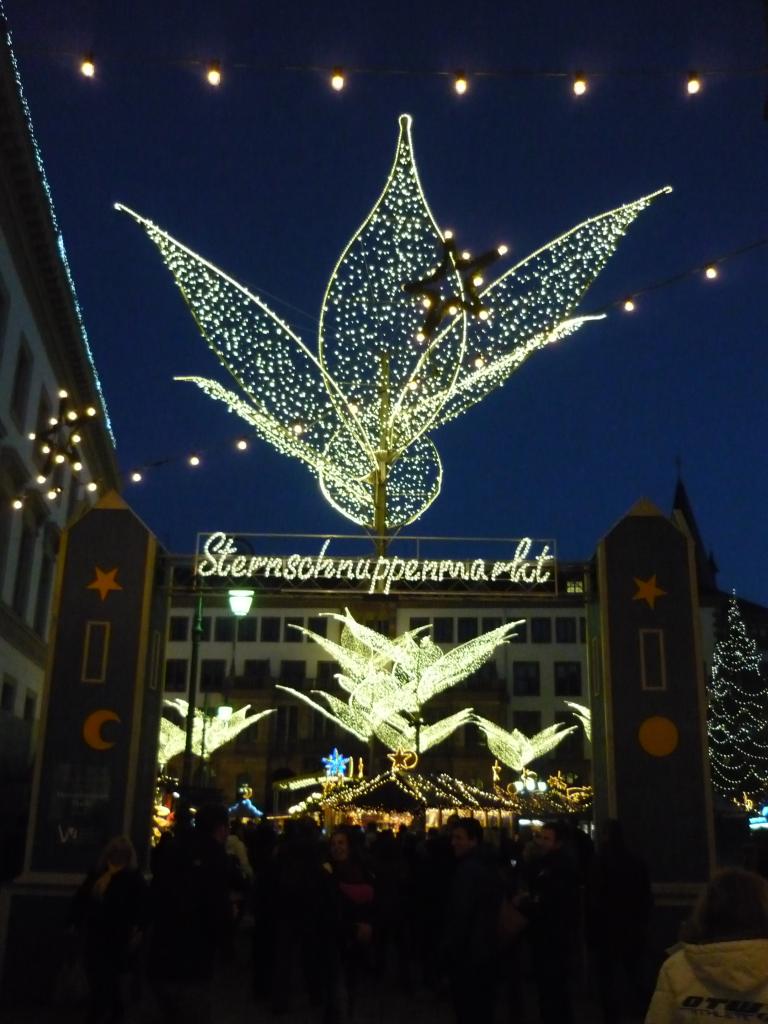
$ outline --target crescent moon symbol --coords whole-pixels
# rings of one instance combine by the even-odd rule
[[[89,714],[83,722],[82,735],[86,744],[94,750],[107,750],[114,746],[114,741],[105,741],[102,735],[102,728],[107,721],[115,721],[119,723],[120,719],[115,711],[107,709],[100,709]]]

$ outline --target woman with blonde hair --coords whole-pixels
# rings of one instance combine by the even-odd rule
[[[662,966],[644,1024],[683,1024],[703,1016],[725,1021],[762,1020],[768,1011],[768,882],[753,872],[732,868],[718,872],[707,887],[682,933],[683,943]]]

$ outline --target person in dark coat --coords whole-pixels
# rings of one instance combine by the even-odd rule
[[[572,953],[579,915],[578,897],[580,878],[575,858],[566,846],[567,830],[560,822],[544,824],[526,849],[524,873],[528,894],[520,899],[520,909],[529,919],[528,936],[542,1024],[573,1024],[573,1015],[571,984],[571,967]]]
[[[451,844],[456,862],[450,890],[445,928],[445,951],[456,1024],[475,1024],[492,1021],[495,1002],[495,970],[497,959],[499,918],[502,895],[502,883],[491,853],[483,847],[483,829],[479,822],[471,818],[460,818],[452,825]]]
[[[69,921],[81,937],[83,962],[88,982],[90,996],[88,1023],[121,1021],[124,1014],[124,989],[146,920],[146,884],[137,869],[136,853],[128,836],[117,836],[110,841],[104,849],[94,870],[90,872],[75,895]]]
[[[225,847],[229,826],[227,809],[222,806],[203,806],[197,814],[194,827],[175,837],[158,860],[151,888],[152,930],[150,965],[158,1004],[167,1022],[183,1021],[187,1024],[209,1024],[212,1014],[210,988],[219,958],[228,947],[232,917],[230,898],[230,866]]]
[[[647,1003],[647,988],[644,977],[644,956],[652,899],[650,883],[646,864],[627,848],[620,822],[608,819],[600,830],[597,853],[593,859],[588,878],[586,908],[586,938],[592,956],[605,1024],[619,1024],[622,1017],[622,1006],[630,1016]]]

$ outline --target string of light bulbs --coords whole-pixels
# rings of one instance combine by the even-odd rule
[[[229,73],[248,72],[263,74],[304,74],[324,78],[332,91],[342,92],[355,77],[400,77],[437,78],[446,80],[455,94],[461,96],[470,92],[474,82],[492,80],[550,80],[566,83],[573,95],[580,97],[588,93],[592,83],[609,79],[667,79],[677,82],[683,95],[695,96],[701,93],[707,80],[767,76],[767,67],[716,66],[699,68],[613,68],[608,70],[518,67],[475,68],[469,69],[411,68],[391,66],[336,65],[300,64],[295,63],[277,64],[250,60],[235,60],[225,63],[218,59],[180,58],[160,60],[134,56],[98,55],[93,51],[84,53],[26,48],[19,53],[29,55],[68,58],[83,77],[95,80],[109,64],[125,63],[172,67],[195,72],[208,86],[219,88]]]

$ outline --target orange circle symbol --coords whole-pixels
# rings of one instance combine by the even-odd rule
[[[640,745],[645,752],[652,756],[659,757],[664,757],[670,754],[677,748],[679,740],[679,731],[674,722],[668,718],[661,716],[652,716],[642,722],[638,732],[638,737]]]

